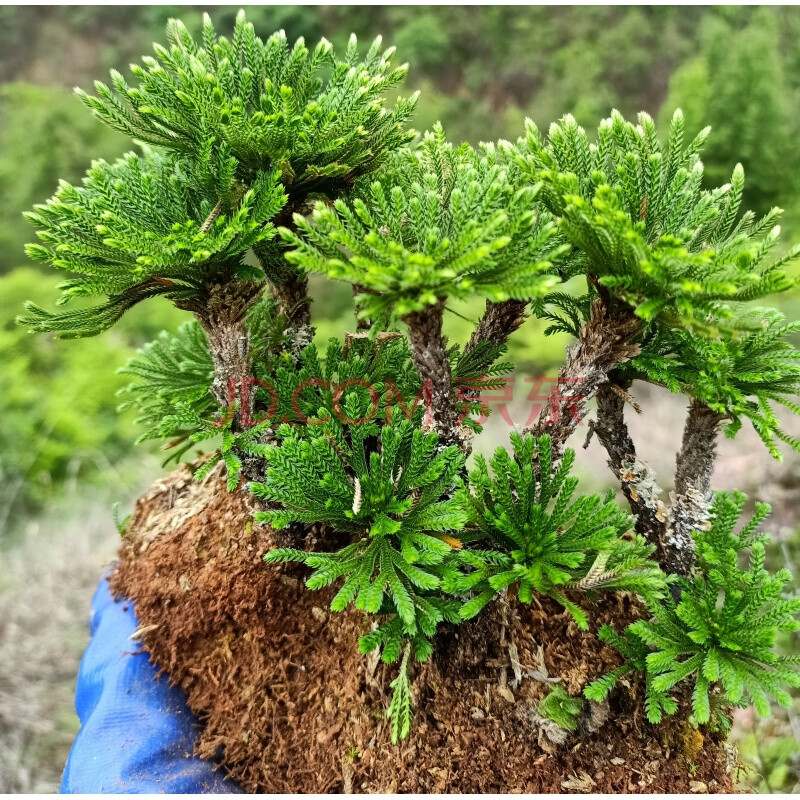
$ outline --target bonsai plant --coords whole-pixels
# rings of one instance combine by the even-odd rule
[[[782,428],[771,403],[796,413],[800,368],[790,336],[798,326],[753,302],[796,285],[786,269],[799,250],[778,251],[777,208],[762,218],[740,208],[744,182],[741,165],[724,187],[705,189],[700,154],[708,129],[688,142],[679,110],[664,144],[646,113],[631,123],[614,111],[592,138],[568,115],[542,136],[530,121],[518,142],[454,146],[440,125],[420,136],[407,127],[417,97],[386,99],[407,72],[377,40],[362,56],[353,37],[342,56],[325,40],[312,49],[279,33],[262,42],[240,12],[231,38],[218,37],[207,17],[199,42],[176,20],[168,25],[168,45],[132,68],[133,84],[120,74],[81,97],[100,119],[143,145],[116,163],[93,162],[81,187],[62,183],[55,196],[29,214],[40,238],[28,255],[71,273],[59,302],[98,296],[101,303],[55,314],[31,305],[21,323],[61,337],[98,335],[135,304],[162,295],[194,316],[174,334],[163,333],[125,368],[136,377],[122,405],[137,408],[145,439],[160,439],[176,461],[205,439],[219,445],[214,453],[179,471],[141,500],[126,527],[113,589],[136,602],[144,645],[206,722],[197,750],[209,756],[221,747],[224,769],[246,789],[383,789],[637,788],[620,753],[599,768],[597,750],[573,748],[577,738],[613,749],[634,735],[647,746],[650,784],[687,787],[691,773],[730,787],[721,740],[732,708],[751,700],[762,714],[800,683],[793,661],[774,652],[778,633],[796,629],[800,600],[782,596],[788,576],[764,568],[764,506],[737,532],[745,497],[711,491],[716,439],[750,422],[775,458],[779,441],[800,448]],[[471,453],[483,413],[482,390],[503,384],[507,341],[532,315],[575,337],[542,414],[489,459]],[[690,398],[669,506],[652,469],[639,458],[624,418],[635,381],[646,381]],[[311,271],[352,286],[355,328],[323,346],[315,340],[306,278]],[[581,492],[569,438],[591,413],[591,429],[607,452],[615,487],[605,495]],[[468,342],[450,344],[442,331],[451,300],[476,297],[486,302]],[[704,757],[671,755],[698,725]],[[487,763],[457,772],[465,747],[485,749]],[[290,753],[302,744],[313,770],[299,770]]]

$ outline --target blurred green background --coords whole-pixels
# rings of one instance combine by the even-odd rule
[[[0,791],[53,791],[76,723],[70,703],[77,658],[85,642],[84,617],[92,584],[115,550],[110,508],[116,499],[127,505],[159,472],[157,453],[131,446],[136,434],[131,415],[117,415],[115,392],[126,381],[115,372],[137,348],[163,328],[175,329],[184,316],[157,301],[131,312],[113,331],[93,340],[59,342],[30,335],[13,322],[26,298],[48,306],[54,298],[58,276],[26,261],[22,247],[32,234],[21,213],[51,195],[59,178],[77,182],[93,158],[113,158],[132,146],[121,136],[106,130],[72,95],[71,86],[90,88],[93,81],[149,52],[151,41],[162,41],[165,20],[178,15],[195,31],[206,9],[221,32],[232,27],[237,7],[161,6],[135,7],[4,7],[0,7]],[[543,128],[568,111],[591,130],[614,107],[629,115],[645,109],[664,127],[676,106],[684,108],[690,132],[710,123],[714,130],[703,158],[709,183],[723,184],[739,160],[747,174],[746,205],[762,213],[775,204],[784,208],[785,242],[800,239],[800,153],[795,145],[800,125],[800,9],[789,7],[372,7],[248,6],[248,16],[263,37],[278,28],[313,41],[323,35],[341,46],[353,30],[363,42],[380,33],[412,65],[404,91],[423,90],[415,125],[421,131],[440,118],[451,139],[473,141],[519,137],[526,115]],[[795,462],[776,467],[744,436],[738,445],[723,446],[717,484],[757,492],[776,503],[781,534],[775,560],[791,562],[796,546],[794,505],[800,480]],[[791,791],[798,782],[796,718],[789,714],[764,726],[744,714],[737,733],[750,764],[747,782],[758,790]],[[541,339],[541,326],[529,323],[512,342],[512,356],[524,374],[554,373],[563,355],[564,338]],[[655,463],[668,466],[682,425],[682,402],[655,394],[657,426],[643,427]],[[351,328],[349,292],[313,284],[315,320],[321,340]],[[606,481],[602,455],[590,449],[587,479],[596,485]],[[464,338],[470,323],[453,313],[447,324],[453,337]],[[786,312],[800,312],[800,297],[780,300]],[[479,315],[478,305],[454,309],[469,319]],[[513,419],[525,422],[527,408]]]

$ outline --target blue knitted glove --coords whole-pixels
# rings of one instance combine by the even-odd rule
[[[138,625],[132,602],[114,602],[107,579],[103,578],[91,603],[90,630],[92,638],[81,661],[76,690],[76,709],[82,726],[72,747],[62,779],[61,793],[240,793],[239,789],[214,769],[214,765],[193,755],[193,747],[198,731],[198,723],[188,708],[184,694],[179,688],[169,686],[166,678],[157,678],[157,670],[136,642],[129,640]]]

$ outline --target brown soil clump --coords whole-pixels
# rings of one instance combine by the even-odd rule
[[[536,713],[537,703],[557,680],[574,696],[591,680],[619,664],[617,653],[599,642],[594,631],[581,633],[560,606],[546,599],[530,607],[512,601],[496,603],[485,621],[442,632],[434,662],[415,669],[415,718],[410,738],[393,747],[385,714],[396,668],[359,654],[356,640],[370,625],[360,612],[331,613],[327,607],[333,592],[305,590],[303,568],[266,566],[261,556],[278,541],[274,531],[252,524],[253,500],[244,492],[227,493],[217,471],[199,485],[184,467],[156,485],[138,501],[111,581],[114,592],[133,599],[150,656],[187,694],[191,708],[204,724],[196,749],[202,757],[220,758],[224,769],[244,790],[254,792],[731,792],[731,754],[710,735],[687,735],[687,722],[674,718],[656,729],[646,724],[638,686],[581,715],[578,732],[567,735]],[[631,597],[617,595],[593,607],[592,626],[612,621],[618,626],[642,613]]]

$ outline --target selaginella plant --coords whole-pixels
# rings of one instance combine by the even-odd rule
[[[594,143],[570,115],[552,126],[545,140],[531,122],[517,145],[504,144],[502,150],[528,180],[542,181],[541,202],[560,219],[559,230],[575,247],[563,277],[586,276],[586,293],[579,297],[557,292],[537,303],[537,311],[552,321],[551,331],[566,330],[576,336],[552,398],[530,430],[534,433],[550,432],[559,448],[575,429],[591,398],[597,396],[597,417],[593,428],[609,455],[609,463],[636,516],[636,529],[658,549],[659,559],[669,572],[689,575],[693,566],[692,530],[707,518],[718,430],[726,420],[728,434],[735,434],[746,415],[775,454],[774,436],[788,440],[768,404],[771,399],[797,413],[797,406],[786,397],[796,388],[794,345],[786,338],[793,328],[777,321],[773,309],[752,310],[751,302],[797,284],[785,268],[798,254],[797,246],[773,257],[778,242],[780,209],[774,209],[760,219],[740,210],[745,174],[737,164],[730,183],[716,189],[704,189],[700,150],[710,131],[704,130],[686,146],[683,115],[675,111],[666,145],[660,144],[652,119],[641,113],[636,125],[615,112],[600,124]],[[638,459],[623,417],[633,379],[649,381],[686,394],[691,400],[675,475],[675,500],[666,510],[652,471]]]
[[[213,389],[218,403],[226,404],[228,378],[239,381],[250,373],[249,338],[244,315],[270,285],[284,315],[295,355],[312,340],[306,279],[285,260],[282,246],[274,240],[275,222],[292,225],[292,213],[304,208],[310,197],[335,198],[415,135],[404,126],[417,100],[399,98],[391,110],[386,107],[385,93],[404,78],[406,66],[392,67],[392,49],[382,51],[378,39],[363,58],[353,37],[342,60],[324,39],[311,52],[301,38],[291,48],[281,30],[263,43],[241,12],[231,40],[217,36],[207,15],[199,44],[176,19],[167,28],[169,47],[155,45],[155,55],[132,67],[135,86],[113,71],[111,88],[97,81],[97,96],[79,94],[103,122],[159,150],[159,154],[129,155],[115,164],[95,163],[80,188],[63,183],[56,195],[29,215],[43,243],[27,247],[30,256],[79,276],[65,281],[62,303],[76,296],[106,296],[101,306],[53,315],[32,306],[25,321],[38,331],[54,331],[63,336],[90,335],[106,329],[134,304],[161,294],[195,315],[207,335],[215,365]]]
[[[618,506],[611,491],[605,496],[584,494],[572,502],[579,480],[569,475],[574,462],[574,450],[567,450],[557,467],[553,466],[551,439],[547,436],[537,438],[511,433],[513,456],[499,447],[491,461],[492,477],[484,456],[476,457],[476,468],[469,474],[469,490],[461,493],[468,515],[467,528],[471,540],[482,544],[484,549],[461,549],[455,557],[465,569],[450,580],[447,587],[456,593],[476,595],[461,608],[462,618],[473,618],[501,591],[513,588],[519,601],[530,603],[535,594],[550,596],[566,608],[580,628],[588,629],[587,614],[563,592],[632,591],[646,597],[660,597],[665,584],[663,572],[647,558],[654,550],[640,536],[629,540],[623,537],[632,530],[632,521]]]
[[[22,323],[62,337],[94,335],[110,327],[133,305],[160,295],[193,315],[175,334],[163,333],[124,368],[137,378],[121,405],[137,408],[145,439],[160,439],[174,458],[219,435],[220,449],[195,474],[203,477],[222,458],[231,491],[250,491],[261,507],[255,520],[281,532],[286,545],[264,554],[267,563],[299,562],[311,590],[334,589],[332,610],[354,607],[370,620],[358,647],[399,665],[388,712],[394,741],[409,734],[414,694],[412,666],[434,654],[442,627],[460,624],[467,642],[475,615],[548,596],[562,605],[580,628],[592,629],[592,602],[604,591],[638,595],[644,618],[619,633],[605,625],[598,636],[621,651],[625,663],[584,692],[595,703],[619,689],[622,675],[643,673],[648,715],[653,722],[681,708],[672,690],[684,680],[694,681],[693,712],[700,723],[749,698],[764,712],[768,694],[783,703],[798,680],[790,662],[775,655],[775,634],[793,627],[798,601],[783,598],[786,573],[770,574],[764,567],[763,506],[741,532],[733,533],[743,499],[710,492],[716,439],[722,423],[733,436],[747,418],[776,457],[780,440],[794,447],[771,403],[797,414],[798,354],[788,337],[798,326],[751,302],[795,284],[786,269],[797,251],[777,252],[777,209],[760,219],[740,210],[744,176],[739,166],[726,186],[706,190],[699,155],[707,131],[685,145],[682,115],[677,111],[666,146],[645,114],[632,124],[614,112],[592,139],[568,115],[543,139],[531,122],[519,142],[453,146],[439,124],[419,138],[406,126],[416,99],[385,100],[406,73],[378,41],[361,57],[353,38],[341,58],[325,39],[313,50],[278,33],[262,41],[240,13],[231,39],[217,36],[208,18],[197,42],[178,21],[168,24],[169,44],[134,68],[131,83],[118,73],[82,99],[103,121],[143,145],[116,163],[94,162],[81,187],[62,183],[54,197],[29,214],[41,241],[29,247],[29,255],[70,273],[61,302],[78,302],[74,311],[53,313],[31,306]],[[532,314],[575,336],[547,405],[529,429],[468,469],[484,388],[501,386],[507,342]],[[633,380],[645,380],[690,398],[669,509],[651,468],[639,459],[623,417]],[[611,494],[580,493],[567,440],[587,416],[592,398],[598,403],[592,425],[632,513],[623,512]],[[322,346],[314,338],[307,287],[309,270],[353,286],[354,329]],[[443,331],[449,301],[475,297],[487,303],[467,342],[449,344]],[[540,703],[540,714],[572,730],[584,701],[558,687]],[[80,305],[82,297],[103,297],[98,306]],[[575,277],[578,293],[559,285]]]
[[[584,704],[581,699],[572,697],[563,687],[556,684],[538,704],[538,712],[541,716],[554,722],[564,731],[575,731],[578,726],[578,719]]]
[[[417,660],[426,661],[432,651],[431,640],[440,621],[458,621],[458,602],[435,594],[441,588],[443,569],[452,548],[461,545],[453,535],[464,527],[465,511],[460,498],[452,495],[465,459],[456,446],[437,450],[438,435],[425,432],[396,413],[391,422],[379,428],[373,424],[351,425],[346,433],[340,421],[330,418],[308,437],[289,426],[277,430],[281,445],[270,448],[265,482],[250,487],[258,498],[280,504],[281,509],[259,512],[256,518],[279,529],[291,522],[322,522],[351,535],[352,542],[333,554],[277,548],[266,555],[267,562],[297,560],[315,569],[307,581],[308,588],[320,589],[344,577],[344,582],[330,604],[333,611],[341,611],[351,604],[371,614],[388,615],[389,620],[359,642],[364,653],[380,647],[384,661],[394,662],[406,646],[412,646]],[[369,440],[377,438],[377,450],[365,446]]]
[[[708,527],[696,530],[698,573],[691,581],[678,576],[679,599],[652,600],[647,603],[653,618],[630,624],[624,642],[609,626],[600,630],[601,639],[617,647],[628,660],[624,666],[585,688],[586,697],[602,701],[621,676],[632,667],[646,673],[646,711],[651,722],[659,722],[664,712],[670,713],[677,705],[667,694],[678,684],[689,679],[693,684],[692,709],[698,723],[709,723],[715,706],[718,711],[720,703],[745,706],[748,699],[760,713],[768,716],[770,695],[782,706],[791,706],[792,698],[783,686],[800,687],[800,657],[775,655],[777,634],[800,629],[795,616],[800,610],[800,597],[784,597],[785,586],[792,579],[787,569],[771,575],[764,567],[767,536],[757,529],[770,510],[767,504],[757,504],[755,514],[739,531],[735,530],[746,499],[742,493],[719,493],[715,498]],[[725,716],[718,716],[719,724],[728,724]]]

